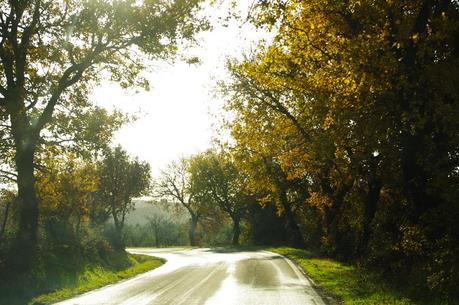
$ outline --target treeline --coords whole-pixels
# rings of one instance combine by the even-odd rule
[[[135,208],[132,199],[148,193],[150,185],[150,168],[148,164],[132,158],[118,146],[113,149],[107,147],[98,159],[85,159],[73,153],[60,150],[56,147],[39,155],[42,167],[36,174],[36,184],[37,194],[41,201],[37,237],[38,248],[35,256],[33,270],[41,269],[59,273],[67,269],[82,267],[87,263],[96,263],[108,259],[116,252],[124,252],[124,227],[127,214]],[[6,274],[17,272],[16,266],[22,262],[11,256],[11,251],[15,245],[15,235],[18,229],[19,216],[17,193],[13,190],[3,191],[0,204],[2,209],[0,214],[2,225],[0,240],[0,269]]]
[[[276,207],[276,202],[263,193],[257,191],[251,187],[251,179],[246,172],[239,167],[242,160],[237,160],[233,152],[225,149],[213,149],[172,162],[161,174],[160,177],[153,181],[152,196],[162,201],[158,205],[173,212],[186,213],[188,217],[188,242],[191,246],[248,245],[282,245],[289,244],[297,246],[305,246],[299,228],[292,212],[293,206],[284,212],[280,207]]]
[[[150,200],[134,200],[134,210],[127,216],[124,231],[124,241],[127,247],[168,247],[173,246],[188,245],[187,226],[187,219],[183,213],[174,209],[173,211],[167,209],[168,204],[155,202]]]
[[[277,213],[285,217],[289,240],[293,245],[320,248],[324,253],[349,261],[361,261],[385,275],[413,284],[416,290],[443,294],[453,300],[458,298],[459,266],[459,136],[459,4],[455,1],[294,1],[263,1],[254,6],[249,18],[255,26],[276,31],[272,39],[259,45],[254,51],[241,59],[227,62],[232,79],[222,81],[221,88],[229,114],[227,126],[235,140],[228,148],[235,167],[243,178],[236,184],[226,184],[225,189],[248,189],[246,202],[255,200],[262,205],[275,204]],[[210,188],[207,195],[226,208],[217,190]],[[239,211],[233,217],[236,236]],[[217,174],[213,181],[220,185]]]

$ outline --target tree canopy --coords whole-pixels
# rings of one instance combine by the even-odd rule
[[[8,138],[8,144],[12,149],[18,192],[17,204],[19,208],[20,219],[16,242],[12,249],[11,257],[19,259],[14,265],[25,270],[30,268],[36,244],[37,221],[39,214],[39,200],[35,187],[36,151],[46,134],[45,130],[59,128],[59,116],[81,112],[90,105],[88,95],[93,87],[105,78],[118,83],[123,87],[136,86],[148,88],[148,83],[141,74],[148,64],[149,60],[170,58],[185,41],[192,41],[195,33],[207,28],[207,22],[196,15],[200,7],[201,0],[183,1],[146,1],[125,0],[121,1],[89,0],[56,1],[42,0],[23,1],[3,1],[0,5],[0,111],[2,123],[1,132],[2,139]]]
[[[275,30],[275,36],[242,59],[227,62],[232,78],[222,82],[222,92],[227,100],[226,107],[234,119],[227,124],[236,142],[235,150],[239,151],[240,166],[250,175],[252,188],[266,194],[267,198],[278,198],[284,192],[284,202],[293,203],[291,210],[302,231],[303,238],[313,236],[325,252],[347,259],[365,258],[374,267],[399,276],[413,277],[433,289],[451,292],[457,279],[458,234],[454,224],[458,217],[458,152],[459,24],[459,8],[456,1],[295,1],[262,1],[255,6],[250,17],[255,26]],[[286,206],[277,205],[282,213]],[[418,270],[424,270],[421,281]]]
[[[139,161],[138,159],[131,159],[126,152],[119,145],[112,150],[106,151],[104,158],[101,162],[98,172],[99,185],[96,197],[107,214],[111,216],[113,220],[115,228],[115,246],[120,249],[124,249],[123,230],[127,214],[134,208],[132,199],[140,197],[149,193],[150,187],[150,167],[148,163]]]
[[[198,200],[214,210],[216,208],[220,210],[230,218],[232,222],[233,228],[232,245],[238,245],[241,232],[241,222],[246,212],[248,203],[250,202],[250,194],[245,191],[245,180],[236,167],[231,155],[223,152],[219,154],[213,151],[209,151],[196,155],[192,158],[189,169],[192,186]]]

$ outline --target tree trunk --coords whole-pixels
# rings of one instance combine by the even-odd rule
[[[382,186],[381,180],[377,179],[369,183],[369,187],[368,192],[366,198],[365,205],[363,231],[361,245],[361,252],[362,254],[367,252],[368,246],[371,236],[371,224],[374,218],[375,214],[377,210],[377,205],[380,197],[380,193]]]
[[[160,245],[159,236],[159,225],[160,224],[156,223],[154,228],[155,234],[155,244],[158,249]]]
[[[239,244],[239,239],[241,231],[240,226],[240,217],[234,217],[233,220],[233,230],[232,245],[234,246],[238,246]]]
[[[17,172],[17,185],[18,189],[17,204],[19,212],[19,225],[15,241],[12,247],[11,260],[12,268],[21,272],[28,272],[32,267],[36,252],[37,240],[37,230],[39,210],[38,209],[38,199],[35,187],[34,164],[34,147],[29,143],[19,143],[16,147],[16,153],[15,160]],[[26,146],[25,150],[19,146]]]
[[[3,220],[2,223],[0,231],[0,242],[4,234],[8,218],[9,214],[9,210],[11,205],[11,201],[9,199],[6,203]]]
[[[191,220],[191,222],[189,230],[189,241],[191,246],[196,246],[196,243],[195,234],[198,221],[198,217],[194,215],[192,215]]]
[[[114,220],[115,234],[114,246],[116,250],[124,250],[124,243],[122,234],[123,232],[123,225],[124,225],[118,218],[114,209],[112,211],[112,215]]]
[[[303,248],[305,247],[305,244],[303,236],[293,213],[291,205],[288,201],[286,193],[284,189],[280,189],[281,194],[280,195],[280,200],[283,208],[286,221],[287,229],[291,234],[290,241],[294,247]]]
[[[115,228],[115,246],[116,250],[124,250],[125,247],[124,242],[123,235],[123,231],[122,226],[118,225],[116,225]]]
[[[331,206],[326,209],[325,214],[325,225],[326,233],[327,237],[333,245],[334,244],[338,248],[339,243],[343,247],[347,248],[351,245],[343,245],[340,241],[341,236],[341,232],[339,232],[339,222],[341,219],[342,210],[346,195],[348,194],[352,187],[352,183],[345,183],[338,189],[334,193],[331,199]]]
[[[15,165],[17,173],[17,189],[18,193],[16,203],[18,209],[19,219],[18,227],[14,241],[10,250],[9,263],[9,267],[19,273],[28,273],[33,266],[33,261],[36,255],[37,245],[37,231],[39,211],[39,201],[35,187],[34,164],[34,159],[39,132],[33,128],[27,116],[27,111],[24,105],[23,95],[24,91],[22,87],[16,87],[4,97],[8,100],[7,107],[7,111],[10,117],[11,131],[14,140],[15,156]]]
[[[305,246],[305,242],[299,226],[295,218],[293,212],[289,209],[285,209],[285,214],[289,231],[292,233],[291,240],[293,246],[299,248],[304,248]]]
[[[427,191],[429,187],[428,185],[429,175],[419,161],[422,160],[427,153],[423,151],[426,145],[423,140],[423,136],[419,134],[423,132],[419,130],[417,135],[412,135],[407,132],[402,134],[402,144],[401,161],[404,186],[405,190],[407,190],[407,195],[412,204],[415,209],[414,217],[413,221],[417,221],[417,217],[421,215],[426,211],[434,207],[434,199],[429,195]]]

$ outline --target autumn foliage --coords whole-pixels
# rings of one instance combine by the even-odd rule
[[[230,60],[228,66],[232,79],[221,83],[222,92],[227,100],[226,107],[232,118],[228,124],[236,143],[232,149],[239,159],[239,166],[250,178],[249,184],[253,191],[261,195],[260,202],[275,202],[279,213],[288,216],[291,235],[293,243],[319,247],[326,253],[348,260],[361,260],[385,274],[413,280],[417,286],[452,295],[456,293],[459,271],[459,231],[456,226],[459,216],[459,8],[456,1],[260,1],[251,13],[251,20],[255,25],[276,31],[273,40],[259,44],[258,48],[241,60]]]

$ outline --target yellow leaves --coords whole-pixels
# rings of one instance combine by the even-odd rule
[[[49,153],[44,156],[42,161],[46,169],[37,173],[37,189],[41,202],[40,208],[44,216],[74,215],[76,217],[80,217],[87,218],[89,211],[88,205],[92,194],[97,190],[98,180],[96,173],[95,165],[89,162],[80,160],[75,154],[65,154],[57,155],[53,153]]]
[[[58,208],[60,202],[62,197],[58,191],[56,187],[56,182],[48,176],[39,176],[37,180],[36,186],[40,197],[42,202],[42,209],[50,211],[50,210],[54,210]]]
[[[334,121],[333,117],[329,114],[328,113],[323,124],[323,129],[326,130],[328,129],[333,125]]]
[[[283,153],[279,158],[281,165],[283,171],[287,173],[287,179],[291,181],[298,179],[304,176],[304,174],[310,171],[309,165],[311,164],[312,156],[307,152],[303,149],[298,146],[291,150]]]
[[[342,148],[338,146],[337,146],[335,151],[335,155],[336,159],[343,159],[346,155]]]
[[[322,211],[331,206],[332,203],[330,199],[322,193],[320,192],[310,192],[309,196],[306,200],[306,204],[313,206],[317,208]]]

